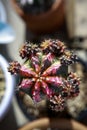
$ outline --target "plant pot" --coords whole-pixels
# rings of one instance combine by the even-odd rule
[[[0,66],[4,74],[5,82],[5,91],[2,99],[0,105],[0,120],[2,120],[6,114],[7,110],[8,111],[10,104],[11,103],[14,90],[14,78],[10,75],[8,71],[7,72],[8,63],[5,58],[1,55],[0,56]]]
[[[30,31],[34,32],[35,33],[41,34],[42,33],[47,33],[52,32],[58,29],[64,22],[64,15],[65,17],[64,10],[64,0],[55,0],[55,1],[50,10],[44,13],[43,13],[36,15],[29,14],[25,14],[22,9],[18,6],[16,0],[12,0],[11,3],[12,1],[12,5],[15,10],[20,17],[21,15],[21,17],[25,22]]]
[[[38,128],[41,130],[46,130],[46,129],[51,127],[52,129],[53,127],[53,130],[56,128],[60,129],[61,130],[67,130],[65,129],[72,130],[70,129],[75,130],[87,130],[87,127],[78,122],[74,120],[62,119],[55,118],[51,118],[45,117],[46,118],[42,118],[34,121],[27,124],[18,130],[32,130]]]

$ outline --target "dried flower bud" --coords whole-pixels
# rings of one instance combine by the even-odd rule
[[[63,111],[66,105],[65,100],[61,95],[56,96],[58,95],[54,95],[54,96],[50,98],[50,108],[55,111]]]
[[[63,85],[62,96],[66,98],[70,98],[75,97],[79,94],[79,89],[80,81],[78,77],[77,77],[75,73],[71,73],[71,71],[68,75],[67,80],[65,80],[63,81]]]
[[[60,57],[61,64],[67,65],[67,66],[74,63],[78,60],[77,56],[68,50],[67,49],[62,57]]]
[[[36,44],[27,43],[29,44],[24,44],[20,50],[19,52],[21,57],[24,59],[24,58],[28,58],[32,56],[32,55],[36,55],[37,51],[38,53],[39,51],[40,50]]]
[[[19,71],[21,67],[20,63],[16,62],[18,61],[14,61],[10,63],[9,62],[8,72],[10,72],[12,74],[17,74]]]
[[[56,55],[57,56],[59,56],[63,54],[66,48],[66,47],[61,41],[57,40],[48,39],[50,40],[45,40],[41,45],[41,47],[44,53],[46,53],[46,54],[50,52]]]

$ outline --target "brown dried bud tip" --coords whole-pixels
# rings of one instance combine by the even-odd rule
[[[74,88],[78,87],[79,88],[80,83],[80,79],[77,77],[75,73],[70,72],[68,78],[67,79],[71,86],[72,85]]]
[[[40,51],[39,47],[35,44],[32,44],[31,43],[27,44],[23,45],[23,46],[20,50],[19,52],[21,57],[24,59],[24,58],[28,58],[33,55],[37,55],[35,54]]]
[[[11,72],[11,74],[17,74],[19,71],[21,66],[20,63],[19,63],[16,61],[9,63],[8,72]]]
[[[56,40],[48,39],[50,40],[45,40],[41,45],[42,49],[44,53],[49,53],[50,52],[56,55],[57,56],[59,56],[63,54],[66,48],[66,47],[63,42],[59,41],[60,40]]]
[[[77,60],[78,62],[78,57],[74,54],[68,50],[66,51],[65,51],[64,55],[60,58],[61,64],[69,65],[75,63]]]
[[[77,77],[75,73],[70,72],[67,78],[68,79],[63,81],[63,85],[62,96],[65,98],[69,98],[76,97],[79,93],[79,89],[80,81],[78,77]]]
[[[53,95],[55,96],[51,97],[50,102],[50,106],[49,106],[52,110],[57,111],[63,111],[66,105],[65,100],[61,95],[56,96],[58,95]]]

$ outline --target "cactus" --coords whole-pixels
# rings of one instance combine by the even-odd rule
[[[19,75],[21,80],[20,79],[19,86],[19,91],[23,91],[28,94],[29,94],[35,103],[39,102],[44,99],[48,100],[50,105],[49,104],[50,109],[57,111],[63,111],[66,106],[66,101],[71,98],[76,97],[79,93],[79,87],[80,81],[78,77],[73,72],[69,72],[68,74],[68,66],[76,62],[78,59],[76,55],[68,50],[64,43],[58,40],[49,39],[42,42],[41,44],[37,45],[31,43],[25,44],[23,46],[20,50],[19,52],[22,59],[25,59],[25,61],[22,66],[17,60],[10,63],[9,64],[8,71],[12,74]]]

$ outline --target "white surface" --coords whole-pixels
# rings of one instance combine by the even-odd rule
[[[5,76],[6,85],[5,88],[6,86],[5,90],[6,88],[5,92],[5,96],[4,96],[0,105],[0,119],[1,121],[3,117],[4,118],[5,115],[8,110],[9,107],[12,100],[12,98],[14,90],[14,79],[7,70],[8,64],[4,57],[1,55],[0,56],[0,65],[3,71]]]

